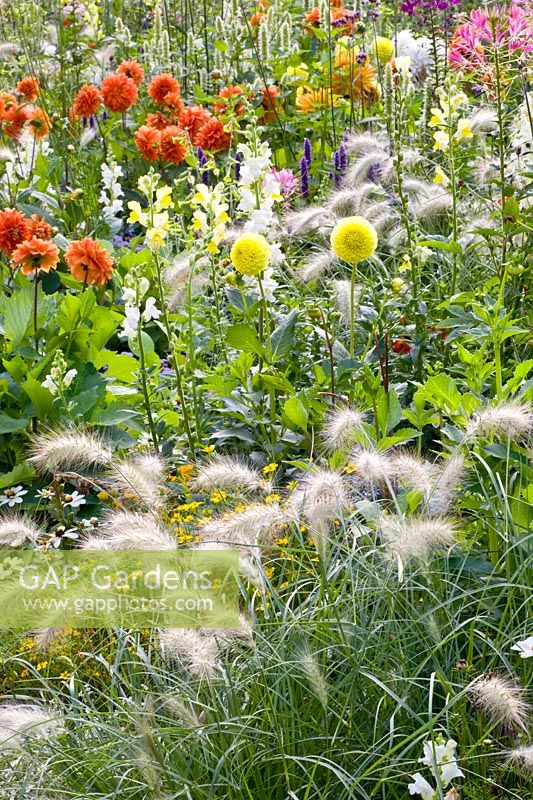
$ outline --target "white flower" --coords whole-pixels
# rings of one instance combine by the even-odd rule
[[[68,388],[78,373],[76,369],[74,368],[67,371],[63,378],[63,384],[64,388]]]
[[[59,526],[56,530],[54,534],[49,543],[49,546],[51,546],[55,549],[57,549],[61,546],[63,539],[75,540],[79,538],[79,533],[75,528],[65,529],[64,526]]]
[[[23,502],[23,497],[27,492],[29,490],[24,490],[21,485],[10,488],[8,490],[7,488],[4,494],[0,495],[0,505],[7,505],[8,507],[12,507]]]
[[[41,384],[45,388],[49,390],[51,394],[55,395],[57,392],[57,386],[50,373],[46,378]]]
[[[154,297],[148,297],[145,304],[145,309],[142,315],[143,320],[147,322],[151,321],[153,319],[158,319],[161,315],[161,311],[157,309],[156,305],[156,301]]]
[[[123,323],[122,331],[120,335],[123,337],[132,338],[136,337],[137,335],[140,319],[140,311],[135,305],[126,305],[125,310],[126,314]]]
[[[435,777],[440,779],[444,788],[455,778],[460,777],[464,777],[464,773],[458,768],[456,753],[457,742],[450,738],[445,744],[426,741],[423,746],[424,752],[424,757],[418,760],[423,764],[432,768]]]
[[[435,800],[437,793],[423,776],[419,773],[416,773],[410,777],[415,781],[407,786],[411,795],[420,794],[423,800]]]
[[[510,648],[512,650],[518,651],[522,659],[533,657],[533,636],[531,636],[526,639],[518,642]]]
[[[86,503],[85,496],[77,491],[75,491],[70,494],[65,495],[63,503],[64,506],[70,506],[73,508],[77,508]]]

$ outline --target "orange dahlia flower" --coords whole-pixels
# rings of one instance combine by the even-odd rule
[[[105,106],[110,110],[114,112],[125,112],[138,100],[138,90],[136,85],[132,79],[122,74],[112,74],[105,77],[101,84],[101,90]]]
[[[88,117],[96,114],[101,107],[103,100],[102,94],[96,86],[89,84],[85,84],[80,88],[73,101],[72,110],[75,117]]]
[[[12,94],[8,92],[0,92],[0,119],[3,119],[4,115],[10,110],[14,107],[17,108],[18,104],[16,97]]]
[[[48,240],[52,238],[52,229],[46,218],[40,218],[37,214],[33,214],[27,221],[28,229],[28,238],[32,238],[34,237],[39,239]]]
[[[28,118],[28,111],[24,107],[13,105],[5,111],[2,120],[2,130],[6,136],[14,140],[18,140],[19,139],[25,124]]]
[[[180,93],[180,83],[170,74],[164,73],[153,77],[148,87],[148,93],[153,102],[159,105],[163,105],[165,102],[167,94]]]
[[[14,269],[21,268],[21,273],[27,276],[34,275],[40,271],[48,273],[52,269],[56,269],[59,257],[59,251],[57,246],[50,241],[34,237],[20,243],[13,252],[11,256],[11,267]]]
[[[265,122],[270,122],[276,119],[276,110],[279,114],[283,102],[280,98],[280,93],[279,88],[274,84],[262,88],[262,93],[263,97],[262,101],[262,105],[265,110],[264,117]]]
[[[224,150],[228,150],[231,144],[232,137],[231,133],[223,122],[215,118],[211,118],[204,123],[197,132],[194,144],[203,148],[202,149],[216,152]]]
[[[262,21],[267,19],[267,14],[263,12],[254,12],[251,17],[249,23],[252,28],[257,27],[261,24]]]
[[[85,284],[98,285],[104,285],[111,278],[113,270],[113,261],[108,251],[101,246],[99,242],[88,237],[81,240],[72,242],[66,249],[65,258],[69,269],[74,278]]]
[[[170,112],[172,116],[177,117],[182,112],[184,107],[184,102],[179,91],[177,92],[169,92],[165,97],[164,105],[166,109]]]
[[[146,121],[146,125],[152,128],[159,130],[164,130],[172,122],[161,112],[155,112],[147,115]]]
[[[143,158],[148,161],[156,161],[161,157],[160,144],[161,132],[154,127],[145,125],[138,129],[134,135],[136,146]]]
[[[0,214],[0,250],[6,255],[10,256],[17,246],[23,241],[28,238],[29,232],[28,221],[21,212],[15,209],[4,209]]]
[[[141,65],[135,60],[128,60],[122,62],[117,68],[116,72],[130,78],[138,88],[141,85],[145,77],[144,71]]]
[[[234,106],[230,99],[244,94],[244,89],[238,85],[229,85],[221,89],[218,95],[221,99],[213,104],[213,111],[218,114],[223,113],[232,109],[237,116],[241,116],[245,111],[244,103],[236,103]]]
[[[17,92],[23,96],[28,102],[34,102],[39,94],[40,88],[38,80],[32,76],[26,76],[19,81],[16,86]]]
[[[197,144],[196,139],[198,132],[205,122],[213,118],[209,111],[200,105],[195,105],[184,108],[179,117],[179,126],[185,131],[186,131],[192,143],[195,145]]]
[[[165,161],[176,164],[180,163],[186,158],[188,150],[185,134],[182,129],[177,126],[171,125],[164,129],[160,134],[160,148],[161,158]]]
[[[35,138],[41,139],[48,135],[51,129],[51,123],[49,118],[43,110],[39,108],[33,108],[28,115],[28,125]]]

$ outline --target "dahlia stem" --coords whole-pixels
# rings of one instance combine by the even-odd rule
[[[355,347],[355,303],[356,271],[355,264],[352,268],[350,288],[350,343],[349,348],[350,358],[353,358]]]
[[[39,351],[38,324],[38,291],[39,271],[36,267],[34,278],[34,297],[33,320],[34,334],[35,344],[35,348],[38,355]]]

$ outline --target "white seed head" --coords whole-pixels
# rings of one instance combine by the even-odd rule
[[[208,680],[216,676],[221,670],[219,658],[219,646],[215,631],[204,632],[200,629],[190,629],[170,628],[162,631],[160,635],[160,642],[163,654],[166,658],[178,660],[195,677]]]
[[[152,515],[121,511],[112,513],[104,520],[99,532],[86,537],[80,547],[85,550],[167,550],[171,551],[177,548],[177,541],[156,521]]]
[[[238,512],[229,514],[209,522],[201,530],[202,542],[211,542],[226,543],[251,547],[268,543],[276,528],[287,521],[287,516],[278,503],[253,504]]]
[[[25,515],[14,514],[0,517],[0,545],[14,548],[19,547],[26,542],[34,542],[44,535],[43,531],[35,525],[32,519]]]
[[[318,553],[324,556],[329,532],[333,521],[349,510],[351,503],[351,494],[345,478],[337,472],[324,468],[318,468],[309,473],[306,477],[294,491],[288,500],[288,511],[295,519],[304,521],[309,529],[309,534],[313,540]]]
[[[59,716],[45,707],[35,704],[13,704],[0,705],[0,750],[7,750],[19,748],[25,738],[30,739],[42,738],[59,735],[64,732],[63,722]]]
[[[455,455],[443,464],[436,465],[436,470],[434,474],[430,493],[426,505],[426,510],[429,515],[442,515],[448,512],[454,496],[454,492],[460,483],[465,471],[465,465],[464,458],[460,455]]]
[[[405,452],[394,456],[392,464],[394,477],[404,486],[411,488],[419,492],[425,497],[431,492],[434,467],[432,463],[420,458],[413,454]]]
[[[516,439],[527,436],[533,428],[533,407],[530,403],[504,402],[494,406],[489,406],[473,415],[465,433],[469,439],[476,439],[491,434],[504,436],[510,439]]]
[[[471,685],[470,689],[475,707],[490,720],[492,724],[498,724],[509,730],[521,729],[527,732],[526,723],[529,713],[529,707],[523,698],[524,690],[520,685],[508,677],[494,673],[490,673],[475,680]]]
[[[160,507],[163,501],[163,462],[151,456],[145,456],[126,460],[114,460],[109,470],[109,476],[113,484],[121,493],[123,498],[137,505],[143,506],[148,509],[156,509]],[[149,469],[149,464],[154,461],[158,462],[153,469]]]
[[[357,433],[362,430],[363,422],[363,415],[355,409],[344,407],[336,409],[329,414],[323,427],[321,433],[321,437],[327,450],[331,452],[336,450],[347,451],[355,444]]]
[[[331,251],[324,252],[320,251],[301,262],[297,272],[298,278],[304,283],[311,283],[318,279],[330,270],[335,261],[335,258]]]
[[[219,489],[226,489],[241,490],[251,493],[270,490],[270,484],[263,479],[260,471],[244,463],[236,458],[225,456],[216,456],[208,463],[201,467],[191,484],[195,491],[202,492],[207,492]]]
[[[87,431],[66,429],[57,431],[51,431],[35,436],[31,444],[31,455],[29,460],[33,463],[38,471],[44,473],[52,473],[64,470],[74,470],[108,466],[112,458],[112,452],[98,436]]]
[[[334,221],[334,217],[332,213],[324,207],[318,206],[310,206],[300,211],[296,211],[286,215],[284,218],[285,229],[290,236],[297,236],[314,231],[318,230],[325,225],[333,225]]]
[[[510,751],[509,756],[510,761],[518,766],[528,773],[533,774],[533,745],[529,744],[520,746]]]
[[[381,452],[374,450],[358,448],[352,452],[350,459],[356,469],[356,473],[359,478],[368,485],[381,488],[389,486],[394,476],[394,459],[390,452],[387,451]]]
[[[446,518],[420,517],[407,518],[393,515],[383,517],[379,530],[383,541],[391,555],[399,556],[404,561],[419,558],[427,558],[432,552],[448,548],[454,543],[456,532],[455,524]]]

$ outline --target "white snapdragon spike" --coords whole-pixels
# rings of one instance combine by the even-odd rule
[[[67,371],[67,364],[64,358],[61,350],[58,350],[54,358],[50,373],[42,383],[41,385],[50,391],[52,395],[57,395],[60,391],[69,387],[78,373],[75,367]]]
[[[521,658],[525,659],[533,657],[533,636],[530,636],[526,639],[518,642],[510,648],[510,649],[519,653]]]
[[[2,183],[5,187],[9,187],[12,183],[16,183],[22,178],[30,181],[30,185],[34,185],[39,180],[41,180],[39,176],[34,173],[34,168],[37,157],[41,154],[45,157],[49,155],[53,152],[47,137],[40,140],[36,139],[31,132],[25,128],[15,145],[17,153],[16,158],[6,163],[5,168],[5,172],[2,177]],[[42,190],[42,198],[46,196],[47,192]]]
[[[408,785],[408,788],[410,795],[420,795],[423,800],[434,800],[437,796],[437,792],[425,778],[420,773],[416,773],[411,776],[413,782]]]
[[[436,743],[431,741],[425,742],[423,746],[424,752],[423,758],[419,759],[419,762],[432,768],[434,774],[444,788],[448,786],[450,782],[456,778],[465,776],[458,766],[456,752],[457,742],[452,739],[445,742],[440,736]]]
[[[122,167],[111,161],[108,163],[103,163],[101,167],[102,179],[102,189],[99,198],[99,203],[101,204],[103,217],[111,229],[112,233],[116,233],[120,228],[122,224],[123,202],[124,193],[119,180],[123,175]]]
[[[122,325],[122,329],[119,335],[122,338],[132,339],[138,335],[139,326],[141,322],[141,304],[143,299],[150,287],[148,279],[144,277],[138,277],[134,272],[130,272],[126,278],[126,286],[123,292],[124,307],[125,315]],[[142,319],[146,321],[159,318],[161,312],[155,307],[155,298],[149,297],[146,301]]]

